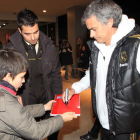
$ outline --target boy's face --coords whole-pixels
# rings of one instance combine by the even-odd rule
[[[22,72],[17,75],[16,76],[13,80],[12,77],[10,78],[9,82],[12,86],[16,87],[15,88],[17,92],[20,87],[21,89],[22,84],[25,82],[25,78],[24,77],[26,73],[27,72]]]
[[[19,31],[22,35],[25,41],[31,44],[36,44],[39,38],[39,28],[37,22],[33,27],[21,25],[23,26],[21,27],[22,29],[21,31],[19,27],[18,29]]]

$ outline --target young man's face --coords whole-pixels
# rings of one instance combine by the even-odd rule
[[[22,85],[25,81],[25,78],[24,77],[26,73],[27,72],[22,72],[17,75],[16,76],[13,80],[11,76],[9,83],[13,86],[15,87],[16,91],[18,91],[19,87],[20,89]]]
[[[30,27],[31,26],[25,26],[23,24],[21,28],[23,29],[21,31],[19,27],[18,29],[19,31],[22,35],[25,41],[31,44],[36,44],[39,38],[39,28],[37,22],[34,26]]]
[[[95,39],[98,43],[103,43],[107,45],[107,46],[110,45],[112,36],[112,29],[113,21],[112,19],[110,20],[109,21],[106,25],[104,24],[103,24],[97,20],[95,16],[92,16],[85,21],[87,22],[85,22],[87,27],[90,31],[90,37]]]

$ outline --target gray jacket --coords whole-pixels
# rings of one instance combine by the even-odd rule
[[[35,121],[34,117],[38,117],[44,115],[45,111],[43,104],[31,105],[24,107],[21,106],[17,100],[17,97],[15,96],[5,89],[1,87],[0,88],[0,140],[29,140],[27,139],[34,140],[41,140],[43,139],[62,128],[63,124],[63,120],[61,116],[52,117],[52,118],[38,122]]]

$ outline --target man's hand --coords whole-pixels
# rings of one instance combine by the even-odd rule
[[[74,89],[69,89],[69,93],[68,100],[69,101],[73,95],[74,95],[75,91]],[[65,104],[65,90],[62,94],[62,99]]]
[[[50,100],[49,102],[44,105],[45,111],[51,110],[52,104],[57,101],[53,100]]]

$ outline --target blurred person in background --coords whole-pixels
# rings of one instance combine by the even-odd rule
[[[60,60],[61,66],[64,66],[65,73],[65,77],[64,77],[67,81],[68,79],[69,65],[73,66],[72,67],[72,71],[71,75],[74,75],[73,63],[72,52],[72,48],[69,42],[65,40],[62,40],[62,44],[59,52],[61,54],[59,54],[60,56]]]
[[[80,78],[84,77],[86,69],[87,70],[88,70],[89,64],[89,59],[90,53],[88,48],[86,44],[83,44],[83,45],[81,49],[80,56],[80,63],[78,63],[82,66],[79,66],[83,69],[80,71]]]
[[[78,68],[78,64],[80,61],[80,54],[83,44],[82,38],[80,37],[77,38],[76,51],[76,68]],[[80,73],[77,69],[76,71],[76,75],[80,76]]]

